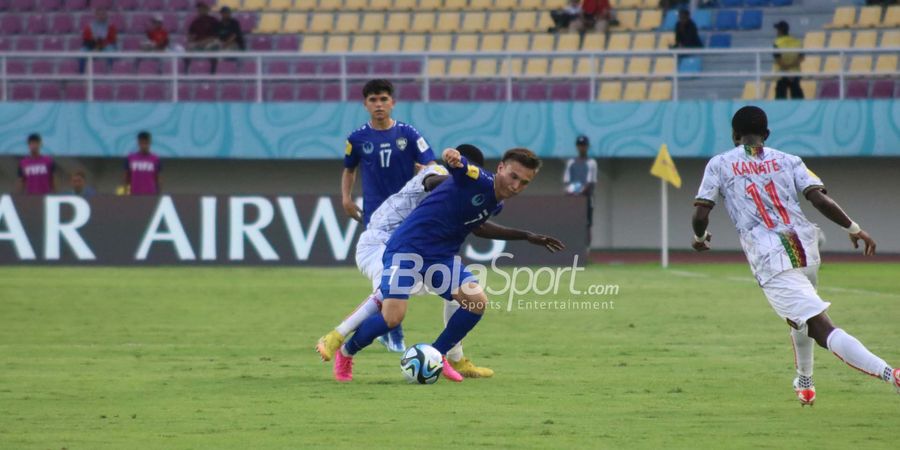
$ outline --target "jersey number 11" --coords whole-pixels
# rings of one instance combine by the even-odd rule
[[[765,206],[758,188],[754,182],[746,186],[747,193],[751,196],[767,228],[774,228],[774,223]],[[780,200],[774,181],[770,181],[764,185],[764,189],[769,196],[775,208],[785,224],[788,225],[791,223],[787,212]]]

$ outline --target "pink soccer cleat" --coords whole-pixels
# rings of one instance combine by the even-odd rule
[[[452,366],[445,356],[442,358],[443,364],[442,373],[444,377],[451,381],[456,382],[462,382],[463,378]]]
[[[333,371],[335,378],[338,382],[348,382],[352,381],[352,370],[353,360],[352,356],[344,356],[343,352],[339,349],[334,356],[334,362]]]
[[[893,370],[893,382],[894,386],[897,390],[898,394],[900,394],[900,368],[897,368]]]

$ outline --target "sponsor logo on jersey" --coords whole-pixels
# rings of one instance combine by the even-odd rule
[[[367,154],[371,154],[374,150],[374,144],[370,142],[366,141],[362,144],[363,153]]]
[[[485,200],[485,198],[484,194],[476,194],[471,200],[472,205],[475,206],[479,206],[483,204]]]

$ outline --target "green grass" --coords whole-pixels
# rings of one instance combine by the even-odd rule
[[[353,269],[109,268],[0,268],[0,449],[362,448],[485,447],[514,448],[724,448],[896,448],[900,399],[888,386],[847,367],[823,349],[817,349],[816,380],[820,398],[814,408],[800,408],[791,391],[793,360],[787,328],[774,314],[744,264],[675,267],[667,272],[652,266],[594,266],[579,275],[577,285],[619,284],[612,309],[592,311],[490,311],[465,344],[469,357],[498,371],[495,378],[429,386],[407,385],[399,372],[398,356],[373,345],[357,357],[354,383],[339,386],[312,349],[315,340],[339,321],[367,292],[368,283]],[[820,271],[822,297],[832,302],[832,318],[888,361],[900,362],[896,324],[900,318],[900,295],[896,291],[898,265],[830,264]],[[413,298],[405,325],[408,342],[431,342],[441,328],[440,300],[434,297]],[[543,299],[582,299],[562,292]]]

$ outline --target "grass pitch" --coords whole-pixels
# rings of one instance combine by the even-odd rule
[[[885,448],[897,446],[900,398],[890,387],[849,368],[821,348],[816,351],[818,400],[814,408],[801,408],[792,395],[793,357],[787,328],[771,310],[745,264],[679,266],[667,272],[652,266],[593,266],[579,274],[576,286],[616,284],[620,293],[593,298],[604,303],[597,310],[519,309],[516,301],[512,311],[490,311],[465,344],[467,356],[498,371],[495,378],[424,386],[404,384],[397,357],[374,345],[358,356],[353,384],[337,385],[312,349],[316,339],[334,326],[368,292],[368,283],[354,269],[108,268],[0,268],[0,449],[84,449],[365,448],[486,447],[511,448],[723,448]],[[900,365],[898,264],[826,264],[820,273],[820,294],[831,303],[833,320],[887,360]],[[408,343],[432,341],[441,328],[440,300],[435,297],[413,298],[405,325]],[[563,291],[536,298],[542,300],[585,300]]]

